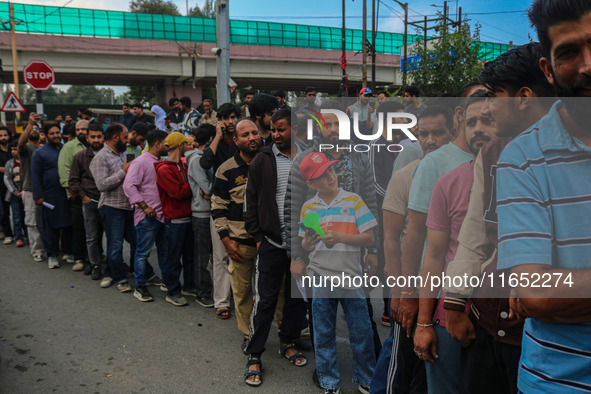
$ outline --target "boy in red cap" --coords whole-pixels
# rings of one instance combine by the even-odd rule
[[[307,270],[308,278],[304,277],[304,283],[312,287],[312,316],[314,328],[314,340],[316,363],[320,385],[325,389],[325,393],[340,393],[340,378],[336,355],[336,318],[338,303],[342,306],[348,326],[354,365],[354,382],[359,384],[359,392],[369,392],[369,387],[376,361],[372,339],[373,335],[363,288],[355,285],[355,279],[363,276],[361,265],[361,247],[371,246],[374,239],[372,229],[378,223],[369,209],[359,195],[345,191],[338,187],[338,180],[332,165],[335,161],[329,161],[323,153],[315,152],[305,157],[300,164],[300,171],[308,186],[317,191],[316,195],[305,203],[301,209],[299,235],[302,239],[302,247],[310,252]],[[303,230],[304,217],[315,212],[319,217],[319,226],[326,235],[320,236],[311,229]]]

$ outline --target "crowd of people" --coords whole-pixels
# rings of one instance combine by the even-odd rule
[[[113,285],[122,293],[131,292],[139,302],[153,301],[150,285],[166,292],[165,300],[175,306],[186,306],[188,296],[226,321],[234,313],[247,362],[243,381],[252,387],[263,384],[262,358],[274,319],[278,328],[281,354],[297,368],[309,363],[304,350],[314,350],[316,384],[329,394],[342,392],[335,341],[338,304],[343,308],[353,356],[353,380],[361,393],[574,393],[591,391],[590,307],[584,291],[589,287],[591,243],[586,218],[591,216],[591,137],[587,115],[591,76],[591,3],[577,0],[534,0],[528,15],[541,40],[517,47],[484,64],[478,80],[466,85],[456,94],[424,101],[415,87],[407,87],[401,102],[383,90],[375,96],[370,88],[362,88],[355,103],[344,108],[339,101],[319,101],[313,87],[306,89],[303,107],[289,108],[283,90],[269,94],[247,91],[242,104],[222,103],[215,111],[212,100],[203,100],[204,114],[194,109],[189,97],[169,99],[170,114],[152,106],[153,117],[143,113],[142,104],[124,105],[120,122],[104,127],[88,116],[66,125],[50,122],[42,125],[37,114],[31,113],[22,135],[11,137],[8,128],[0,127],[0,164],[3,171],[2,197],[4,244],[28,245],[33,259],[55,270],[66,260],[105,289]],[[470,286],[450,281],[439,286],[378,287],[303,285],[307,276],[313,284],[332,276],[393,278],[436,275],[489,277],[505,272],[532,279],[536,275],[573,276],[558,287],[535,287],[519,279],[510,286]],[[366,152],[350,148],[357,140],[339,140],[342,125],[334,109],[350,116],[352,128],[375,136]],[[418,118],[411,136],[387,127],[395,112]],[[389,338],[380,340],[369,295],[379,293],[379,323],[391,328]],[[161,279],[147,260],[155,247]],[[300,336],[309,328],[313,349]],[[126,264],[123,243],[129,243],[130,255]],[[309,119],[321,119],[308,134]]]

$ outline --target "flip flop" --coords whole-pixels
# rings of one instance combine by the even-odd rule
[[[222,320],[226,320],[230,318],[230,309],[228,308],[220,308],[216,310],[216,317]]]

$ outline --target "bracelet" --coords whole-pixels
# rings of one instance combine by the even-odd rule
[[[404,296],[412,296],[416,295],[416,292],[414,291],[401,291],[400,294]]]
[[[433,323],[425,324],[417,323],[417,326],[420,327],[433,327],[434,325]]]
[[[139,208],[142,209],[144,212],[149,206],[147,204],[144,206]]]

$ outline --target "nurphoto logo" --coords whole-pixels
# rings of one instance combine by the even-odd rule
[[[353,127],[351,127],[351,120],[345,112],[335,109],[320,109],[313,118],[307,120],[307,136],[310,141],[313,137],[314,131],[314,120],[320,129],[328,127],[322,114],[333,114],[338,118],[339,141],[351,142],[351,129],[357,140],[366,141],[373,141],[379,138],[383,133],[386,126],[386,141],[393,141],[393,135],[394,131],[399,131],[403,133],[412,141],[417,141],[417,139],[410,130],[417,125],[417,119],[414,114],[403,112],[397,112],[379,113],[377,117],[377,122],[378,126],[375,133],[365,134],[361,133],[359,129],[359,113],[353,112]],[[356,144],[336,147],[332,144],[321,143],[318,150],[323,151],[333,149],[360,152],[368,152],[373,148],[378,150],[383,146],[390,152],[399,152],[403,150],[403,146],[399,144]],[[395,121],[399,119],[405,122],[398,121]]]

